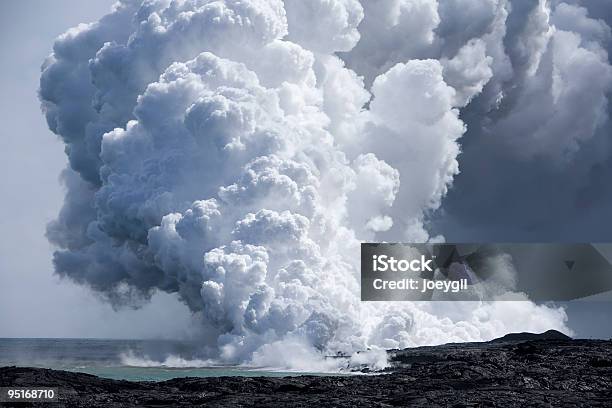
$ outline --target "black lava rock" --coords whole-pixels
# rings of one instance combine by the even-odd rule
[[[161,382],[134,382],[105,379],[85,374],[34,368],[10,367],[0,368],[0,387],[19,386],[58,387],[60,400],[56,403],[41,403],[40,407],[155,407],[168,406],[201,407],[352,407],[359,406],[378,407],[411,406],[415,407],[438,406],[471,407],[476,406],[491,407],[612,406],[612,342],[597,340],[573,340],[556,335],[546,338],[520,335],[493,342],[456,344],[389,351],[391,367],[382,373],[341,376],[306,376],[279,378],[256,377],[179,378]],[[36,404],[20,403],[13,406],[36,406]]]

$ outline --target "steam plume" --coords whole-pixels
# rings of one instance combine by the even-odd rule
[[[494,110],[512,79],[525,84],[525,99],[538,85],[541,64],[551,60],[550,44],[555,35],[547,3],[536,3],[520,11],[530,18],[522,25],[510,21],[510,2],[502,0],[402,0],[359,3],[355,0],[148,1],[122,1],[102,20],[73,28],[58,38],[52,54],[43,66],[40,95],[50,129],[62,138],[70,164],[64,175],[67,192],[63,210],[48,229],[48,239],[59,247],[54,258],[56,273],[93,288],[117,306],[140,304],[157,291],[175,293],[199,318],[209,356],[225,362],[301,366],[305,361],[288,358],[296,353],[314,359],[326,354],[457,341],[484,340],[515,330],[567,329],[564,311],[527,302],[490,304],[372,304],[359,302],[359,241],[366,240],[426,241],[444,239],[427,232],[427,215],[439,208],[459,169],[459,140],[467,129],[459,110],[474,103]],[[588,54],[607,72],[594,28],[591,43],[568,42]],[[571,152],[578,136],[569,132],[562,142]]]

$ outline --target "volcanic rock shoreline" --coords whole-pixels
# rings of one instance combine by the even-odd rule
[[[0,387],[58,387],[60,400],[54,403],[6,403],[1,406],[92,407],[150,407],[173,406],[198,407],[345,407],[444,406],[461,407],[484,406],[488,407],[559,406],[579,407],[612,406],[612,340],[571,340],[559,332],[550,331],[539,335],[526,333],[514,334],[490,342],[453,344],[388,351],[392,366],[386,373],[346,376],[305,376],[278,378],[256,377],[179,378],[161,382],[137,382],[110,380],[86,374],[35,368],[11,367],[0,368]]]

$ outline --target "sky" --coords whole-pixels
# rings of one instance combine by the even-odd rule
[[[55,218],[63,201],[64,190],[59,181],[59,176],[66,163],[62,143],[49,130],[40,109],[40,103],[37,97],[41,64],[50,51],[55,38],[71,26],[95,20],[108,11],[113,1],[28,1],[3,1],[0,5],[0,48],[2,55],[10,56],[2,66],[0,103],[2,128],[0,138],[0,207],[4,216],[0,218],[1,231],[11,231],[11,238],[4,234],[0,244],[0,337],[71,337],[122,338],[167,337],[168,332],[156,329],[164,325],[174,325],[178,333],[186,327],[189,321],[182,305],[169,295],[159,297],[155,302],[141,310],[130,310],[117,313],[88,289],[61,279],[53,274],[52,257],[53,249],[45,237],[46,224]]]
[[[366,141],[358,148],[384,158],[385,162],[358,151],[353,154],[349,144],[341,147],[355,160],[350,170],[331,162],[347,173],[354,172],[357,188],[347,194],[348,203],[361,203],[365,209],[362,213],[349,210],[352,225],[369,225],[370,230],[356,232],[380,237],[398,233],[401,223],[388,226],[390,218],[406,217],[406,224],[411,225],[407,237],[417,239],[426,233],[422,224],[425,213],[434,212],[437,218],[432,221],[432,230],[446,236],[448,240],[499,240],[540,241],[555,240],[609,240],[606,226],[597,216],[605,217],[608,212],[607,191],[596,184],[584,183],[585,175],[595,174],[594,180],[605,180],[606,164],[590,166],[588,159],[576,178],[573,171],[558,167],[536,164],[525,165],[510,154],[500,154],[522,145],[523,141],[511,137],[510,147],[487,138],[487,126],[479,124],[485,110],[488,94],[467,105],[482,89],[478,82],[465,87],[459,74],[456,78],[446,75],[445,80],[463,92],[456,94],[441,81],[443,67],[462,67],[460,57],[452,65],[440,58],[441,63],[409,63],[393,68],[391,62],[364,58],[370,48],[388,42],[386,35],[410,35],[419,40],[410,43],[416,48],[390,49],[391,55],[426,57],[427,52],[417,49],[421,42],[428,44],[426,25],[413,31],[388,33],[378,28],[371,18],[364,23],[371,36],[351,50],[356,40],[354,31],[348,27],[336,32],[334,27],[322,26],[320,38],[310,36],[307,23],[302,28],[293,11],[289,16],[289,22],[294,24],[287,37],[304,47],[322,54],[334,51],[347,52],[343,59],[363,76],[376,97],[364,126],[366,136],[384,134],[401,145],[401,134],[407,130],[427,128],[421,135],[424,150],[432,159],[412,167],[403,151],[394,152]],[[0,119],[3,124],[0,136],[0,209],[2,214],[11,214],[0,218],[0,227],[3,233],[0,237],[0,337],[107,337],[122,338],[177,337],[190,335],[191,311],[172,294],[154,290],[153,299],[138,309],[124,308],[117,312],[111,305],[123,302],[116,297],[114,282],[102,282],[93,270],[84,280],[100,289],[97,293],[66,278],[81,279],[82,268],[71,269],[73,259],[68,256],[59,264],[66,279],[54,274],[52,261],[54,249],[45,236],[47,224],[57,218],[64,201],[65,188],[58,179],[67,162],[63,141],[49,130],[36,95],[41,74],[40,65],[50,52],[54,39],[68,28],[82,22],[94,21],[107,12],[111,1],[4,1],[0,6],[0,55],[11,56],[3,63],[0,78]],[[166,217],[164,227],[148,233],[151,249],[163,264],[164,277],[173,276],[183,265],[168,255],[167,248],[189,252],[191,248],[176,247],[171,233],[193,214],[201,211],[214,220],[214,210],[201,204],[190,207],[170,206],[172,210],[181,213],[180,218]],[[350,120],[343,120],[339,106],[345,107],[367,99],[360,87],[332,60],[321,60],[330,85],[334,80],[346,84],[347,94],[338,95],[331,85],[325,90],[331,102],[324,107],[338,135],[351,135]],[[578,337],[611,337],[612,333],[610,303],[575,303],[567,306],[568,324]],[[270,67],[256,66],[246,50],[206,44],[202,46],[230,58],[237,54],[258,74],[260,83],[271,88],[275,86],[275,75],[293,80],[306,88],[310,86],[307,68],[291,67],[269,75]],[[109,172],[123,176],[127,165],[121,154],[127,151],[129,160],[157,160],[161,163],[172,163],[172,157],[164,152],[141,158],[139,149],[123,143],[125,134],[120,132],[108,140],[108,157],[103,158]],[[178,92],[164,97],[153,93],[141,103],[140,129],[126,132],[130,138],[142,133],[155,140],[155,128],[165,124],[154,122],[158,116],[149,114],[165,104],[171,105],[186,96]],[[527,154],[535,156],[548,154],[551,129],[538,129],[538,121],[526,122],[518,108],[515,115],[499,123],[495,132],[512,136],[518,133],[540,132],[543,142]],[[301,218],[274,218],[274,214],[261,213],[261,218],[244,218],[236,236],[248,242],[267,242],[258,236],[256,228],[271,219],[282,227],[300,225]],[[114,207],[108,201],[107,216],[99,222],[108,222],[107,228],[117,228],[114,237],[139,233],[137,222],[122,224],[126,209]],[[394,90],[401,89],[410,93],[415,101],[422,96],[421,83],[435,89],[433,100],[415,107],[413,115],[398,113],[395,108],[402,105],[404,96]],[[533,96],[545,80],[536,75],[531,83],[521,84],[526,91],[508,96],[512,103],[507,109],[523,105],[531,98],[542,106],[547,105]],[[144,85],[128,81],[127,87],[104,83],[107,78],[101,75],[101,83],[113,91],[106,95],[110,105],[121,99],[130,100],[132,89]],[[228,267],[236,257],[258,257],[244,249],[216,253],[211,265]],[[398,187],[394,168],[402,174],[419,174],[430,183],[417,184],[418,180],[409,180],[417,197]],[[280,96],[284,111],[299,110],[300,104],[309,105],[309,93],[298,94],[299,99],[283,100],[281,96],[290,94],[296,90],[288,87]],[[301,195],[320,187],[318,194],[324,197],[336,189],[330,180],[324,180],[299,190]],[[263,105],[270,102],[259,87],[246,81],[239,85],[248,90],[247,94]],[[108,183],[106,191],[127,198],[139,186]],[[299,56],[308,68],[308,55],[292,49],[270,49],[272,57]],[[194,295],[189,287],[179,293],[193,311],[199,311],[200,293]],[[193,120],[184,124],[185,130],[196,133],[206,125],[198,121],[199,113],[206,112],[204,105],[201,111],[193,110]],[[187,183],[170,191],[177,196],[184,194],[187,200],[207,198],[191,194],[192,184]],[[569,113],[584,108],[583,118],[598,107],[587,104],[575,106],[568,100],[562,107]],[[568,72],[587,79],[602,63],[592,57],[593,66],[583,71],[568,68]],[[242,200],[235,191],[249,189],[243,177],[234,189],[227,187],[227,200]],[[386,199],[368,201],[369,180],[380,180],[377,192]],[[85,178],[98,171],[98,162],[87,157],[85,168],[79,168]],[[426,143],[425,134],[452,135],[442,145]],[[477,79],[484,83],[491,78],[485,66],[474,67]],[[588,25],[581,26],[582,36],[597,38],[599,28]],[[179,167],[176,174],[199,175],[208,169]],[[218,61],[201,60],[183,68],[198,74],[198,64],[226,64]],[[282,121],[274,111],[257,112],[266,117],[266,125]],[[136,61],[164,58],[151,51],[151,55],[127,54]],[[268,316],[261,317],[255,304],[253,313],[262,319],[256,323],[266,328],[273,327]],[[145,292],[151,288],[151,283],[134,276],[133,283]],[[551,131],[567,126],[565,116],[552,121]],[[100,72],[117,63],[109,51]],[[279,29],[271,23],[261,36],[276,36]],[[587,157],[601,146],[595,143],[579,153]],[[250,175],[266,164],[268,172],[276,163],[252,164]],[[597,88],[588,97],[592,102],[605,99]],[[526,192],[540,191],[544,184],[548,195],[526,196]],[[510,198],[522,195],[529,197],[517,207]],[[476,55],[482,51],[482,43],[465,48]],[[380,323],[380,331],[393,330],[395,322]],[[456,47],[449,41],[440,48],[441,55]],[[306,239],[298,228],[287,239],[298,235],[300,246]],[[245,210],[225,209],[239,220]],[[218,282],[211,277],[209,288],[211,298]],[[452,24],[443,23],[444,32],[451,33],[455,29]],[[166,280],[161,279],[153,285],[165,289]],[[424,9],[422,21],[427,22],[430,10]],[[312,327],[324,326],[325,321],[312,321]],[[298,2],[288,2],[305,15]],[[228,64],[226,70],[240,72],[236,66]],[[273,148],[253,144],[252,150]],[[382,337],[380,344],[397,345]],[[161,179],[153,182],[163,185],[172,181]],[[155,73],[145,85],[155,81],[159,73]],[[573,139],[571,134],[566,147],[571,150]],[[504,188],[500,190],[500,174],[506,176],[503,180]],[[463,109],[460,117],[453,109],[459,106]],[[363,120],[355,113],[350,113],[356,122]],[[526,208],[533,210],[530,217],[524,217]],[[560,13],[558,25],[567,24]],[[146,199],[141,206],[144,211],[149,209]],[[468,123],[468,132],[463,134],[463,123]],[[54,242],[62,242],[61,230]],[[528,180],[527,187],[515,180]],[[550,201],[560,203],[550,210]],[[458,156],[460,172],[454,167]],[[192,50],[178,50],[190,56]],[[282,300],[294,306],[288,296]],[[605,125],[597,134],[607,132]],[[438,316],[445,313],[426,311]],[[168,42],[172,47],[174,39],[169,37]],[[423,310],[414,310],[412,314],[417,315]],[[557,183],[545,184],[553,178]],[[577,195],[586,199],[577,202]],[[445,189],[452,184],[446,197]],[[502,72],[504,67],[492,67]],[[541,115],[553,115],[544,110]],[[315,200],[313,207],[322,205]],[[192,225],[185,222],[187,231]],[[110,220],[121,220],[114,225]],[[183,128],[176,137],[182,137]],[[130,176],[137,170],[128,170]],[[228,175],[227,186],[232,181]]]

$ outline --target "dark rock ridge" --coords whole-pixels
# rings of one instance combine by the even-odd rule
[[[199,407],[343,407],[444,406],[461,407],[484,406],[490,407],[557,406],[583,407],[592,406],[612,406],[612,341],[598,340],[572,340],[557,332],[550,331],[539,335],[524,333],[506,336],[493,342],[456,344],[389,351],[392,367],[384,374],[344,376],[306,376],[281,378],[257,377],[180,378],[157,383],[120,381],[101,378],[91,375],[44,369],[9,367],[0,368],[0,387],[13,386],[43,386],[59,388],[60,400],[55,404],[39,404],[44,407],[58,406],[67,407],[149,407],[172,406]]]
[[[539,340],[570,340],[570,337],[558,331],[554,330],[549,330],[539,334],[530,333],[526,332],[518,333],[510,333],[500,338],[493,340],[493,342],[516,341]]]

